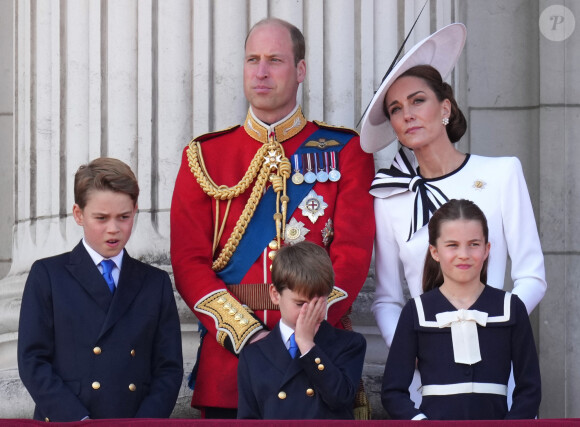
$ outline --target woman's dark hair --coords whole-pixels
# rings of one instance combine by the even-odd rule
[[[467,123],[463,114],[459,108],[451,86],[447,83],[443,81],[439,71],[430,65],[417,65],[405,71],[397,79],[409,76],[423,79],[435,94],[439,102],[449,99],[451,106],[451,110],[449,119],[449,123],[446,127],[447,135],[452,143],[459,141],[466,131],[467,127]],[[383,110],[387,118],[390,119],[390,116],[385,104],[383,102]]]
[[[488,244],[489,234],[488,225],[485,215],[477,205],[471,201],[463,199],[452,199],[439,208],[433,215],[428,225],[428,230],[429,244],[435,246],[440,235],[441,227],[444,222],[456,220],[472,220],[481,222],[485,243]],[[426,255],[422,281],[423,293],[439,287],[443,284],[444,278],[439,263],[432,258],[429,248]],[[480,275],[480,280],[483,284],[487,282],[487,269],[489,257],[484,261]]]

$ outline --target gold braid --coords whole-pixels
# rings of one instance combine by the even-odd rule
[[[187,153],[190,169],[203,191],[215,200],[218,205],[220,200],[228,200],[228,204],[234,198],[245,192],[252,182],[256,180],[250,196],[228,240],[218,256],[211,266],[214,271],[220,271],[226,266],[241,240],[263,194],[268,179],[273,181],[281,175],[284,179],[282,185],[283,217],[276,221],[277,239],[280,244],[280,234],[281,228],[278,221],[286,221],[286,205],[288,198],[285,193],[286,187],[285,179],[290,176],[291,168],[289,160],[285,157],[283,147],[273,138],[269,138],[268,143],[263,145],[256,153],[242,179],[233,188],[222,185],[218,186],[210,177],[205,166],[199,142],[191,141]],[[265,161],[271,151],[282,157],[276,161],[280,167]],[[269,174],[274,168],[278,169],[277,176]],[[277,200],[280,200],[279,189],[273,188],[278,194]],[[222,232],[227,216],[227,211],[222,226]],[[270,162],[278,156],[270,157]],[[277,202],[277,214],[279,214],[279,206]],[[218,242],[214,241],[214,249]]]
[[[272,149],[269,145],[264,144],[256,153],[250,164],[248,169],[240,181],[234,187],[220,186],[216,185],[209,175],[206,168],[198,141],[192,141],[187,152],[190,169],[194,175],[197,181],[206,194],[218,200],[229,200],[243,194],[256,177],[262,166],[264,158],[268,151]]]

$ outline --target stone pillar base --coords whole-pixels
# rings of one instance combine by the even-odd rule
[[[21,302],[24,285],[27,278],[27,274],[8,276],[0,281],[0,370],[13,369],[17,369],[17,348],[18,326]]]
[[[4,369],[0,371],[0,417],[5,418],[23,418],[28,419],[32,418],[34,407],[34,403],[28,392],[21,381],[17,369]]]

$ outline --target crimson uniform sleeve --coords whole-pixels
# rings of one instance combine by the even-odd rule
[[[212,205],[216,201],[204,193],[190,170],[186,147],[183,153],[181,166],[176,180],[171,209],[171,259],[175,278],[176,288],[186,303],[207,329],[209,334],[219,341],[222,346],[237,355],[253,334],[263,329],[263,325],[254,317],[249,309],[241,304],[227,290],[224,283],[211,268],[213,260],[212,252],[214,225],[212,214]],[[234,310],[237,315],[235,318],[227,313]]]

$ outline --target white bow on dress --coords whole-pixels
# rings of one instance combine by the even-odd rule
[[[477,324],[485,327],[487,322],[488,314],[477,310],[471,310],[459,309],[458,311],[446,312],[436,314],[436,318],[439,328],[451,327],[452,339],[455,363],[470,364],[474,364],[482,360],[481,358],[477,328]]]

